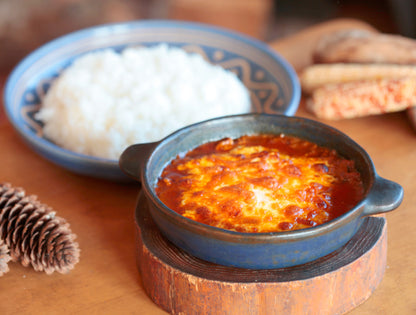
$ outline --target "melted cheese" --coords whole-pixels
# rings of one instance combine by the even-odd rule
[[[265,135],[243,136],[237,140],[228,139],[203,145],[191,151],[183,158],[177,158],[165,168],[157,184],[156,191],[160,199],[169,207],[184,216],[193,220],[221,228],[243,232],[271,232],[300,229],[317,225],[328,221],[348,210],[355,205],[362,196],[362,189],[359,173],[353,168],[353,163],[340,157],[333,151],[294,137]]]

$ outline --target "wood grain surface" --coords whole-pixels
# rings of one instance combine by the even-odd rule
[[[144,290],[141,277],[136,265],[134,231],[134,211],[138,196],[139,188],[137,184],[130,185],[114,183],[73,174],[54,165],[40,157],[25,144],[9,124],[1,105],[0,114],[0,180],[24,188],[28,194],[36,194],[42,202],[51,206],[70,223],[81,249],[81,259],[72,272],[66,275],[56,274],[49,276],[23,267],[16,263],[9,263],[10,271],[0,278],[0,314],[142,314],[157,315],[166,313],[151,300]],[[362,146],[371,156],[379,174],[402,185],[405,191],[403,203],[398,209],[386,215],[388,224],[387,257],[387,267],[383,280],[368,300],[348,314],[416,314],[416,210],[416,135],[405,112],[396,113],[327,123],[346,133]],[[288,38],[270,44],[299,70],[309,62],[310,50],[319,36],[334,29],[357,27],[372,28],[360,21],[348,20],[336,20],[317,25]],[[313,118],[304,108],[303,99],[296,115]]]

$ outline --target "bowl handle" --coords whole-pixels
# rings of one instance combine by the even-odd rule
[[[403,194],[404,194],[402,186],[392,181],[388,180],[376,175],[374,185],[371,190],[367,197],[367,201],[364,209],[363,216],[378,214],[390,211],[396,209],[401,203],[403,199]]]
[[[151,143],[135,144],[128,147],[124,150],[120,157],[119,162],[119,166],[124,173],[129,176],[137,180],[140,180],[141,176],[142,167],[152,151],[156,146],[159,142],[153,142]]]

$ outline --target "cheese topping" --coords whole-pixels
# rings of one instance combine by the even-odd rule
[[[219,141],[206,143],[190,151],[183,157],[177,157],[163,170],[156,187],[156,192],[160,199],[171,209],[186,217],[202,223],[225,229],[243,232],[274,232],[307,228],[326,222],[342,214],[352,208],[363,197],[363,189],[359,173],[354,167],[354,163],[341,157],[334,151],[295,137],[282,135],[252,135],[234,139],[227,138]]]

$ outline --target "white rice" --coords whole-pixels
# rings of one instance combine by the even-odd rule
[[[250,112],[250,99],[248,91],[234,73],[209,63],[197,54],[188,54],[184,50],[161,44],[151,48],[129,48],[119,53],[109,50],[90,53],[79,58],[56,79],[44,98],[42,106],[36,117],[44,123],[43,135],[62,147],[82,154],[111,159],[118,159],[123,150],[131,144],[156,141],[161,139],[170,133],[186,125],[214,117]]]

